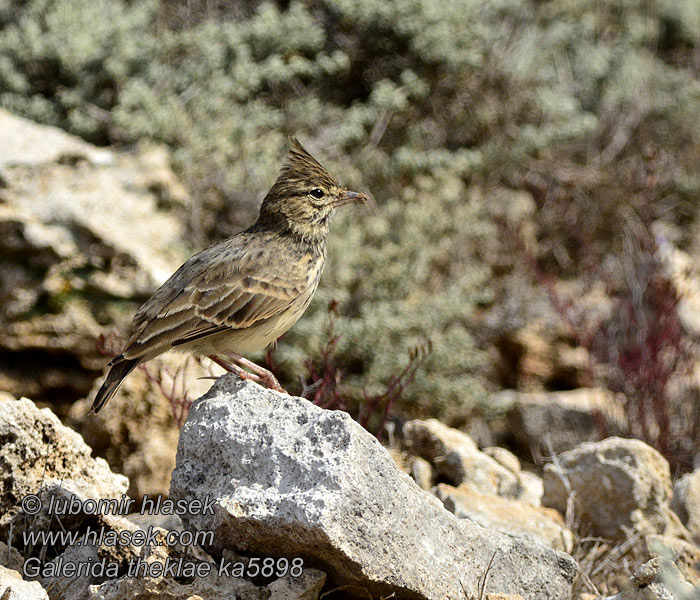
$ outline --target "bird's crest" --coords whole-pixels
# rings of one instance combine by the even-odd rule
[[[289,138],[292,146],[288,154],[284,165],[281,170],[278,181],[315,184],[322,183],[326,185],[340,187],[339,183],[302,145],[297,138]]]

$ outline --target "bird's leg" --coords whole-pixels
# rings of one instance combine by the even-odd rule
[[[258,380],[259,378],[247,372],[243,369],[237,365],[228,362],[215,355],[208,355],[208,358],[220,366],[227,371],[238,375],[243,379],[253,379]]]
[[[257,376],[259,381],[268,387],[275,390],[286,394],[287,392],[281,386],[272,372],[249,360],[237,353],[233,352],[226,352],[227,356],[230,356],[233,360],[253,373]]]
[[[265,385],[270,388],[280,392],[287,393],[281,386],[273,374],[269,371],[238,354],[233,352],[225,353],[241,365],[228,362],[215,355],[208,356],[211,360],[229,372],[237,374],[242,379],[249,379]],[[241,367],[246,367],[249,371]]]

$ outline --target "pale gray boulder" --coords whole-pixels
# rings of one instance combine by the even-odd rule
[[[213,514],[184,514],[182,520],[187,529],[214,531],[214,545],[204,548],[218,558],[226,548],[257,556],[301,558],[305,568],[316,567],[327,573],[330,586],[348,584],[347,597],[396,594],[395,598],[464,600],[465,594],[475,594],[492,557],[496,553],[486,584],[487,592],[518,593],[530,599],[569,599],[577,567],[572,558],[538,543],[517,539],[459,519],[445,510],[437,498],[419,488],[408,475],[401,473],[379,442],[343,412],[323,410],[303,399],[281,394],[228,375],[219,379],[210,392],[194,403],[180,437],[177,460],[170,491],[172,499],[214,499]]]

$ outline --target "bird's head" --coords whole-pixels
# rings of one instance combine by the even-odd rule
[[[292,146],[278,178],[264,199],[260,209],[259,223],[282,223],[288,226],[293,232],[310,239],[325,238],[329,228],[330,218],[338,207],[349,203],[366,202],[367,198],[364,194],[347,190],[315,159],[307,152],[297,139],[291,138]]]

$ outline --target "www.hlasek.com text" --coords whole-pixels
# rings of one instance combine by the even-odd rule
[[[44,546],[53,547],[78,546],[125,546],[129,545],[138,546],[146,545],[157,546],[173,546],[177,545],[188,546],[201,546],[214,545],[214,531],[206,531],[172,530],[166,532],[158,527],[150,526],[146,529],[126,530],[115,530],[110,527],[103,526],[96,528],[89,526],[85,530],[77,531],[23,531],[22,536],[25,547],[33,547]]]

